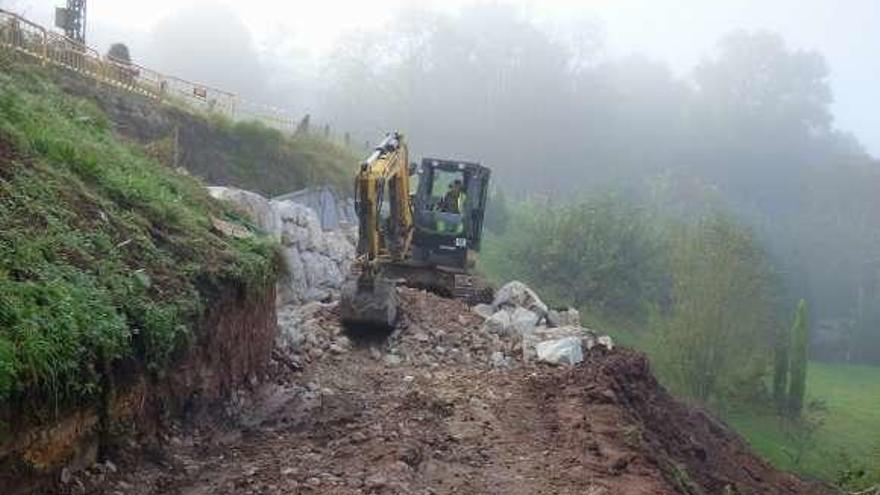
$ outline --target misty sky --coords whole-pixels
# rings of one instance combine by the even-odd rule
[[[880,0],[739,0],[717,1],[693,0],[532,0],[510,0],[547,27],[571,25],[581,21],[598,23],[604,32],[606,55],[613,56],[635,52],[666,62],[680,74],[685,73],[709,51],[721,35],[737,28],[770,30],[780,33],[791,47],[819,51],[828,59],[831,69],[836,127],[853,132],[874,156],[880,156],[880,46]],[[226,1],[241,17],[252,32],[258,45],[282,34],[300,55],[317,59],[329,50],[340,34],[352,29],[377,27],[392,17],[396,8],[417,2],[397,0],[347,1],[341,0],[275,1],[273,0]],[[184,5],[203,3],[204,0],[89,0],[89,34],[92,44],[102,47],[125,36],[137,58],[138,43],[146,43],[148,33],[156,22]],[[51,24],[54,6],[64,4],[63,0],[0,0],[0,5],[21,12],[41,23]],[[453,10],[478,0],[425,0],[416,4],[444,10]]]

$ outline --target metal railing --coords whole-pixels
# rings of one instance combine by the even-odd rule
[[[294,132],[298,123],[292,115],[281,109],[243,99],[231,92],[167,75],[132,62],[114,58],[108,55],[103,56],[96,50],[41,26],[14,13],[0,9],[0,48],[8,49],[31,58],[43,65],[52,65],[70,70],[91,79],[160,101],[180,102],[194,109],[219,113],[235,120],[242,119],[258,120],[268,126],[287,132]]]

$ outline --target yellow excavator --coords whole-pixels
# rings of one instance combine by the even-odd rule
[[[397,283],[430,290],[445,296],[477,300],[492,292],[473,272],[476,253],[479,249],[489,184],[490,170],[478,163],[456,160],[424,158],[420,164],[410,163],[407,145],[401,133],[393,132],[388,135],[361,164],[355,181],[354,200],[359,223],[357,253],[352,276],[343,287],[340,304],[341,319],[348,327],[370,327],[393,328],[398,316]]]

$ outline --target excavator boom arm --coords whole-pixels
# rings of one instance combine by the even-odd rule
[[[409,193],[409,171],[408,148],[400,133],[391,133],[376,147],[374,152],[362,163],[355,183],[355,199],[360,228],[358,251],[359,263],[373,265],[380,260],[387,259],[398,261],[404,258],[409,251],[414,227],[412,208]],[[371,266],[362,266],[365,271],[374,268]]]
[[[383,263],[404,260],[409,254],[414,228],[413,211],[409,194],[409,172],[408,149],[400,133],[391,133],[376,147],[374,152],[361,164],[355,183],[355,205],[359,220],[359,237],[355,267],[360,273],[358,279],[348,281],[343,287],[340,304],[343,321],[348,325],[389,328],[393,326],[397,318],[397,295],[394,281],[383,276],[381,268]]]

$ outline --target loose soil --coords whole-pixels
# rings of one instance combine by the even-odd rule
[[[57,484],[57,493],[140,494],[581,494],[825,494],[833,491],[775,470],[752,454],[737,434],[705,412],[676,403],[657,383],[644,356],[626,349],[588,351],[585,363],[568,369],[518,361],[501,367],[490,358],[492,340],[480,334],[480,319],[462,303],[411,290],[402,290],[405,315],[401,330],[383,340],[354,338],[352,347],[321,353],[320,357],[284,358],[276,362],[275,380],[232,402],[227,411],[218,411],[210,418],[172,426],[161,442],[124,447],[115,460]],[[322,307],[315,316],[323,332],[339,335],[338,319],[332,307]]]

